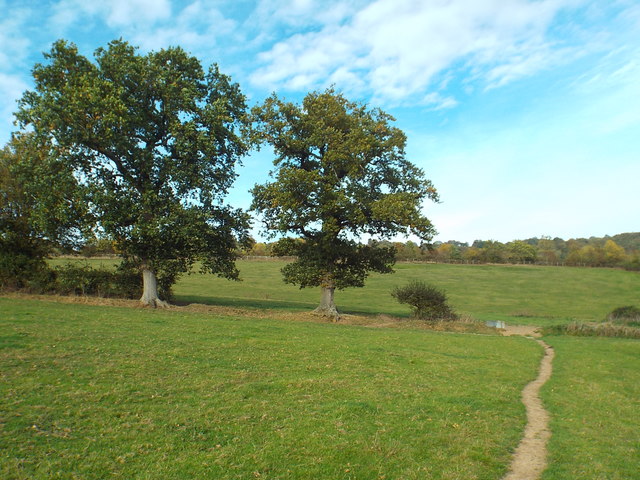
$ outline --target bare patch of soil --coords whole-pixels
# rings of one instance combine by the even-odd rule
[[[539,327],[527,325],[506,325],[502,332],[503,335],[508,336],[517,335],[533,337],[540,337]]]

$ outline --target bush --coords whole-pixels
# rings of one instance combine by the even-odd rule
[[[612,337],[640,339],[640,328],[636,328],[631,326],[608,323],[603,323],[594,325],[577,322],[574,322],[569,324],[544,327],[542,331],[543,335],[560,335],[583,336],[591,336]]]
[[[415,318],[430,321],[442,319],[453,320],[458,318],[448,304],[445,292],[432,285],[419,281],[413,281],[405,286],[395,288],[391,294],[399,303],[408,304],[412,309]]]
[[[640,271],[640,255],[636,253],[632,258],[623,264],[623,268],[630,271]]]
[[[623,306],[615,309],[609,314],[607,318],[610,322],[628,325],[640,326],[640,308],[633,306]]]
[[[121,262],[114,273],[113,296],[119,298],[138,299],[141,297],[143,288],[143,281],[139,270],[126,262]]]
[[[56,277],[56,292],[65,295],[90,295],[104,297],[133,298],[141,295],[142,285],[140,273],[131,268],[122,266],[115,270],[109,270],[104,268],[94,269],[87,265],[82,265],[69,263],[55,269]]]
[[[45,293],[55,290],[55,274],[48,266],[45,259],[41,256],[33,256],[23,253],[10,252],[5,251],[0,253],[0,291],[23,291],[36,294]]]
[[[11,252],[0,252],[0,291],[19,291],[35,294],[87,295],[105,297],[128,298],[139,298],[142,292],[142,279],[139,271],[124,261],[116,270],[102,268],[94,269],[87,264],[69,263],[51,269],[43,257]],[[170,282],[175,280],[164,275],[164,291],[170,291]]]

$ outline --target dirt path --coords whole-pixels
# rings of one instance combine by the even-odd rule
[[[517,335],[535,337],[540,337],[539,327],[528,325],[506,325],[503,331],[503,335],[508,336]]]
[[[546,350],[541,363],[538,377],[527,385],[522,392],[522,400],[526,408],[527,416],[527,424],[525,429],[524,436],[516,450],[508,473],[502,480],[538,480],[546,466],[546,460],[547,452],[546,445],[551,434],[548,427],[549,415],[543,406],[539,396],[540,389],[551,376],[554,353],[552,347],[540,340],[535,339]],[[505,335],[516,334],[532,335],[532,327],[521,327],[529,330],[522,333],[516,333],[517,327],[511,327],[511,334],[507,328]]]

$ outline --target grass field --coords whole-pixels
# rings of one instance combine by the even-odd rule
[[[397,303],[390,293],[393,288],[416,278],[432,283],[446,291],[452,304],[457,311],[481,320],[501,320],[515,324],[543,326],[568,323],[572,321],[601,321],[616,307],[639,303],[640,273],[615,269],[567,267],[482,265],[420,264],[401,263],[396,265],[394,274],[372,274],[363,288],[352,288],[336,292],[336,302],[340,311],[354,314],[409,316],[409,307]],[[285,262],[276,259],[265,261],[238,260],[242,281],[234,282],[213,276],[196,273],[181,277],[174,289],[176,300],[181,303],[198,303],[262,309],[279,309],[291,311],[308,311],[316,307],[319,301],[320,293],[318,288],[303,289],[283,283],[280,271]],[[108,260],[89,260],[90,264],[110,266],[115,262]],[[60,264],[69,260],[56,259],[53,263]]]
[[[525,423],[519,390],[535,373],[541,353],[537,344],[523,338],[446,334],[413,329],[382,329],[213,315],[182,310],[156,311],[50,303],[0,297],[0,363],[1,381],[0,431],[1,479],[53,478],[388,479],[501,479]],[[640,389],[640,340],[552,336],[544,339],[556,349],[553,377],[543,390],[543,400],[552,417],[548,468],[542,480],[605,479],[640,479],[640,417],[637,412]],[[512,324],[551,325],[575,320],[600,321],[615,307],[639,304],[640,274],[621,270],[547,267],[398,264],[394,275],[372,275],[365,288],[337,292],[336,300],[343,313],[409,315],[408,307],[397,304],[388,292],[412,279],[421,279],[445,288],[456,310],[482,320],[504,320]],[[289,317],[316,307],[318,289],[301,290],[281,282],[279,261],[240,261],[243,283],[196,274],[183,277],[175,288],[177,301],[286,312]]]
[[[639,273],[612,269],[528,266],[419,264],[397,264],[396,273],[389,275],[372,275],[364,288],[354,288],[336,292],[336,302],[340,310],[349,313],[384,314],[409,316],[409,307],[397,303],[390,295],[392,289],[414,279],[424,280],[443,288],[449,295],[450,301],[456,310],[482,320],[501,320],[516,324],[548,325],[566,323],[573,320],[600,321],[615,307],[637,303],[640,290],[640,277]],[[239,261],[239,266],[244,282],[232,282],[214,277],[195,274],[183,277],[175,288],[177,300],[188,303],[208,303],[257,308],[278,308],[294,310],[314,309],[319,299],[319,289],[300,289],[282,282],[280,269],[284,263],[280,261]]]
[[[542,480],[598,479],[617,480],[640,479],[640,417],[638,413],[640,394],[640,341],[614,338],[588,337],[567,337],[549,337],[545,339],[556,351],[553,376],[542,392],[543,400],[550,412],[552,435],[549,446],[550,455],[548,468]]]
[[[89,306],[0,298],[1,368],[0,478],[7,479],[183,479],[203,478],[220,479],[495,479],[504,473],[524,425],[523,407],[519,401],[521,388],[534,376],[541,353],[538,345],[523,338],[435,333],[417,330],[391,330],[313,323],[223,318],[171,311]]]

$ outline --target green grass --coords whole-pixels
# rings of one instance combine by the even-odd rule
[[[410,316],[409,306],[398,303],[390,294],[394,287],[405,285],[411,280],[423,280],[445,290],[455,310],[481,320],[501,320],[511,324],[534,325],[544,326],[570,323],[574,321],[601,321],[616,307],[637,304],[640,287],[640,273],[620,269],[534,266],[426,264],[401,263],[396,265],[394,274],[383,275],[373,274],[368,278],[364,288],[352,288],[336,292],[336,302],[340,312],[375,315],[380,313],[403,317]],[[283,283],[280,269],[286,262],[275,259],[264,261],[251,261],[241,260],[237,262],[243,282],[232,282],[212,275],[192,274],[181,277],[174,289],[177,301],[181,303],[202,303],[247,308],[307,311],[316,307],[321,293],[317,288],[302,289]],[[93,265],[113,266],[113,260],[88,260]],[[55,259],[51,263],[60,264],[69,260]]]
[[[619,306],[637,302],[637,293],[640,289],[640,275],[636,272],[611,269],[599,269],[564,267],[483,265],[409,264],[397,264],[396,273],[389,275],[372,275],[364,288],[354,288],[336,292],[336,302],[340,310],[347,313],[384,314],[409,316],[409,308],[396,302],[390,295],[391,290],[412,280],[422,280],[434,284],[447,292],[450,302],[456,310],[482,320],[502,320],[514,324],[550,325],[580,321],[602,321],[610,311]],[[301,289],[283,283],[279,270],[285,262],[277,261],[243,261],[237,262],[244,282],[232,282],[212,276],[195,274],[183,277],[175,287],[176,299],[186,303],[206,303],[255,308],[277,308],[297,311],[313,309],[319,300],[319,289]]]
[[[205,316],[184,312],[78,306],[0,299],[0,370],[2,374],[0,416],[0,478],[219,478],[322,479],[501,478],[521,434],[524,418],[518,392],[534,374],[540,353],[535,343],[522,339],[433,333],[428,331],[371,329],[350,326]],[[543,390],[543,399],[552,416],[549,466],[543,480],[640,478],[640,416],[636,415],[640,388],[640,342],[634,339],[547,337],[557,351],[552,379]],[[365,288],[337,292],[336,300],[343,313],[410,315],[407,307],[393,300],[389,291],[416,278],[445,288],[455,309],[479,319],[546,326],[581,321],[601,321],[617,306],[637,305],[640,277],[637,272],[603,269],[514,266],[399,264],[394,275],[372,275]],[[283,284],[280,274],[281,261],[240,261],[243,283],[198,274],[182,277],[175,289],[179,302],[215,304],[252,309],[303,311],[315,308],[320,292]],[[111,261],[91,260],[91,264],[113,265]]]
[[[544,386],[542,394],[543,400],[550,412],[552,435],[549,445],[549,467],[543,475],[543,480],[602,479],[613,480],[640,479],[640,416],[638,412],[640,393],[640,341],[614,338],[562,336],[545,338],[556,350],[552,379]]]
[[[177,310],[163,311],[78,305],[0,298],[0,478],[7,479],[206,479],[495,479],[503,476],[524,424],[524,409],[519,400],[522,387],[535,376],[541,353],[539,345],[522,338],[434,333],[421,330],[378,329],[338,325],[206,316]]]

